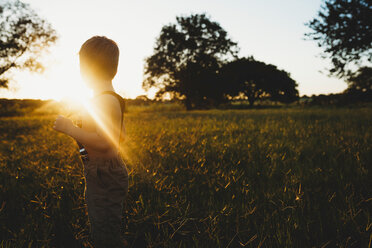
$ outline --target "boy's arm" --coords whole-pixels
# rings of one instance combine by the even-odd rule
[[[110,95],[101,95],[94,100],[92,108],[92,113],[96,128],[95,132],[89,132],[74,125],[71,120],[60,116],[56,119],[53,129],[66,134],[74,138],[79,142],[97,151],[104,152],[113,147],[118,148],[119,143],[118,142],[119,136],[121,129],[121,121],[122,115],[119,102],[116,98]]]
[[[85,130],[74,125],[71,120],[62,116],[58,116],[58,117],[55,122],[53,127],[55,130],[66,134],[77,140],[77,141],[98,151],[103,152],[107,151],[110,147],[109,143],[103,138],[96,133],[92,132],[88,132]]]

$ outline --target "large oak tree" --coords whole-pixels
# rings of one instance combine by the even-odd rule
[[[209,104],[215,105],[221,102],[224,98],[223,88],[219,85],[221,81],[217,80],[217,73],[223,63],[236,56],[238,50],[237,44],[229,38],[226,31],[221,27],[219,23],[212,21],[204,14],[195,14],[193,15],[176,17],[176,23],[167,25],[163,27],[157,40],[154,50],[154,54],[146,59],[145,70],[145,77],[143,83],[143,88],[148,89],[155,86],[158,89],[157,96],[162,97],[165,93],[169,93],[173,99],[180,99],[184,101],[187,109],[200,108]]]
[[[33,11],[29,5],[16,0],[13,1],[5,1],[0,2],[0,87],[7,87],[9,79],[6,73],[15,68],[24,69],[28,69],[32,71],[41,72],[44,68],[39,58],[43,51],[57,40],[56,32],[47,21],[41,18]]]

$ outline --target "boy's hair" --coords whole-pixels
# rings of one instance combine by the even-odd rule
[[[117,73],[117,69],[119,57],[119,49],[116,43],[112,40],[104,36],[94,36],[86,41],[81,47],[79,52],[79,56],[81,65],[89,69],[89,73],[90,72],[94,74],[91,76],[97,77],[101,79],[112,80]]]

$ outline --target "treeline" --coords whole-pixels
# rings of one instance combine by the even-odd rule
[[[299,102],[301,105],[314,106],[332,106],[330,105],[341,106],[352,105],[356,104],[372,102],[372,93],[370,92],[345,92],[347,93],[332,94],[324,95],[326,94],[314,95],[310,96],[312,97],[306,96],[301,97]]]
[[[372,92],[351,91],[347,90],[345,92],[333,94],[325,94],[313,95],[309,96],[305,95],[300,97],[289,105],[283,104],[280,102],[276,102],[270,99],[271,98],[262,97],[258,100],[256,102],[253,108],[270,108],[290,106],[292,107],[321,106],[327,107],[336,106],[358,106],[359,104],[370,103],[372,102]],[[141,95],[134,99],[126,99],[126,105],[130,108],[134,106],[141,107],[145,107],[162,104],[166,105],[177,104],[183,103],[178,100],[150,99],[146,95]],[[247,99],[233,99],[221,105],[217,108],[226,109],[243,109],[252,108],[252,106]]]
[[[0,99],[0,116],[21,116],[26,115],[45,105],[47,103],[51,102],[51,100],[45,101],[46,100],[25,99]]]
[[[181,101],[185,106],[187,110],[194,109],[213,108],[225,105],[232,101],[239,100],[246,101],[252,106],[258,101],[264,100],[279,103],[292,103],[299,100],[298,85],[290,76],[288,72],[279,69],[274,65],[255,60],[252,56],[244,57],[238,57],[239,46],[227,36],[227,32],[216,22],[212,21],[204,14],[196,14],[192,15],[176,17],[176,23],[172,23],[163,27],[156,41],[153,54],[145,60],[145,74],[143,84],[143,89],[157,88],[156,100],[165,98]],[[369,100],[372,87],[372,67],[363,67],[355,72],[346,72],[342,74],[349,86],[346,92],[338,95],[313,97],[311,103],[346,104]],[[312,26],[318,32],[321,32],[314,27],[321,24],[317,23]],[[338,67],[339,71],[345,67]]]
[[[154,48],[154,54],[147,58],[145,62],[145,75],[143,83],[144,90],[153,87],[157,89],[156,99],[161,99],[165,97],[182,102],[188,110],[216,107],[235,99],[245,99],[252,105],[261,98],[269,99],[273,101],[288,103],[298,100],[297,84],[286,71],[278,69],[275,65],[268,64],[256,60],[252,57],[238,57],[239,48],[236,43],[229,38],[226,31],[216,22],[212,21],[204,14],[197,14],[193,15],[176,17],[176,23],[163,26]]]
[[[302,102],[313,105],[344,105],[358,103],[372,102],[372,67],[361,67],[354,73],[350,73],[347,79],[348,87],[343,93],[337,94],[321,95],[309,97],[302,97]]]

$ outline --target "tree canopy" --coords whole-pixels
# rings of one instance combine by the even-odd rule
[[[324,57],[330,57],[333,66],[330,70],[330,74],[340,77],[347,77],[351,72],[349,65],[357,65],[367,61],[372,62],[372,0],[326,0],[322,8],[319,12],[317,17],[306,24],[314,31],[305,35],[318,42],[318,46],[324,48]]]
[[[154,87],[158,88],[157,96],[162,97],[165,93],[169,93],[173,99],[182,99],[188,109],[201,107],[208,102],[220,102],[223,98],[223,93],[217,79],[217,73],[220,67],[230,58],[234,58],[238,52],[237,43],[233,42],[228,36],[226,31],[216,22],[212,21],[204,14],[195,14],[193,15],[176,17],[176,23],[167,25],[163,27],[157,40],[154,50],[154,54],[146,59],[145,72],[145,78],[143,82],[143,87],[147,89]]]
[[[42,52],[57,40],[57,36],[55,31],[47,21],[41,18],[31,9],[29,5],[17,0],[13,1],[0,2],[0,87],[7,87],[9,79],[5,73],[14,68],[27,69],[32,71],[41,72],[44,68],[39,58]]]
[[[296,88],[297,84],[286,71],[277,69],[276,66],[255,60],[252,56],[248,58],[241,58],[226,64],[221,71],[221,80],[228,82],[226,91],[231,97],[242,96],[248,99],[251,106],[259,99],[267,99],[284,103],[288,103],[298,100],[299,94]]]
[[[348,78],[348,87],[347,91],[350,92],[355,92],[355,91],[359,92],[372,93],[372,68],[370,67],[361,67],[358,71]]]

